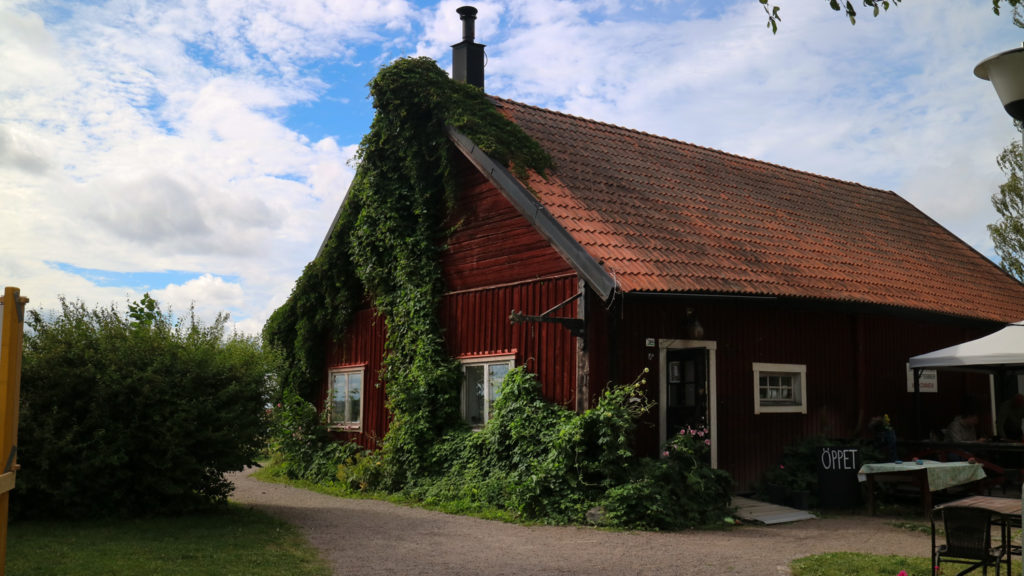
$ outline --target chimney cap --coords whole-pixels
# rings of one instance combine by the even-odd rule
[[[475,17],[478,11],[475,7],[466,5],[461,7],[456,10],[459,15],[464,19],[470,17]]]

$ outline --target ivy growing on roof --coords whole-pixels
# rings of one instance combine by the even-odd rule
[[[307,265],[286,303],[273,313],[264,328],[264,338],[282,353],[281,383],[311,400],[321,391],[328,338],[341,338],[353,311],[369,301],[385,319],[388,332],[384,379],[392,420],[382,448],[386,484],[393,490],[428,472],[428,447],[459,422],[457,395],[460,374],[457,363],[446,354],[437,312],[443,292],[440,259],[452,227],[449,217],[455,194],[453,162],[455,152],[445,133],[449,125],[468,135],[485,153],[523,174],[529,169],[542,173],[552,165],[549,155],[516,125],[504,118],[479,88],[454,82],[429,58],[405,58],[382,69],[369,85],[376,113],[368,135],[363,138],[357,156],[358,170],[336,224],[318,257]]]

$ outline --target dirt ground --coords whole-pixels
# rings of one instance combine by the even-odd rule
[[[930,535],[890,526],[891,520],[861,516],[845,516],[770,526],[746,525],[725,531],[690,531],[678,533],[614,532],[582,527],[524,526],[451,515],[377,501],[336,498],[278,484],[258,482],[242,472],[228,476],[237,485],[232,500],[273,514],[301,528],[311,542],[333,566],[333,575],[575,575],[579,574],[720,576],[725,575],[765,576],[790,574],[788,564],[795,558],[830,551],[848,551],[928,557]]]

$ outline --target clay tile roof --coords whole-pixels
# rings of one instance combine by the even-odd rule
[[[533,174],[527,184],[550,213],[609,274],[623,292],[660,292],[782,296],[887,305],[965,317],[1008,322],[1024,319],[1024,286],[895,193],[785,168],[707,148],[496,98],[499,108],[551,153],[556,165],[545,180]]]

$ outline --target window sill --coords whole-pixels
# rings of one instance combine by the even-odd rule
[[[358,424],[347,425],[337,424],[332,424],[327,426],[327,430],[333,432],[362,432],[362,427]]]
[[[755,414],[778,413],[801,413],[806,414],[807,410],[805,405],[795,404],[793,405],[761,405],[755,408]]]

